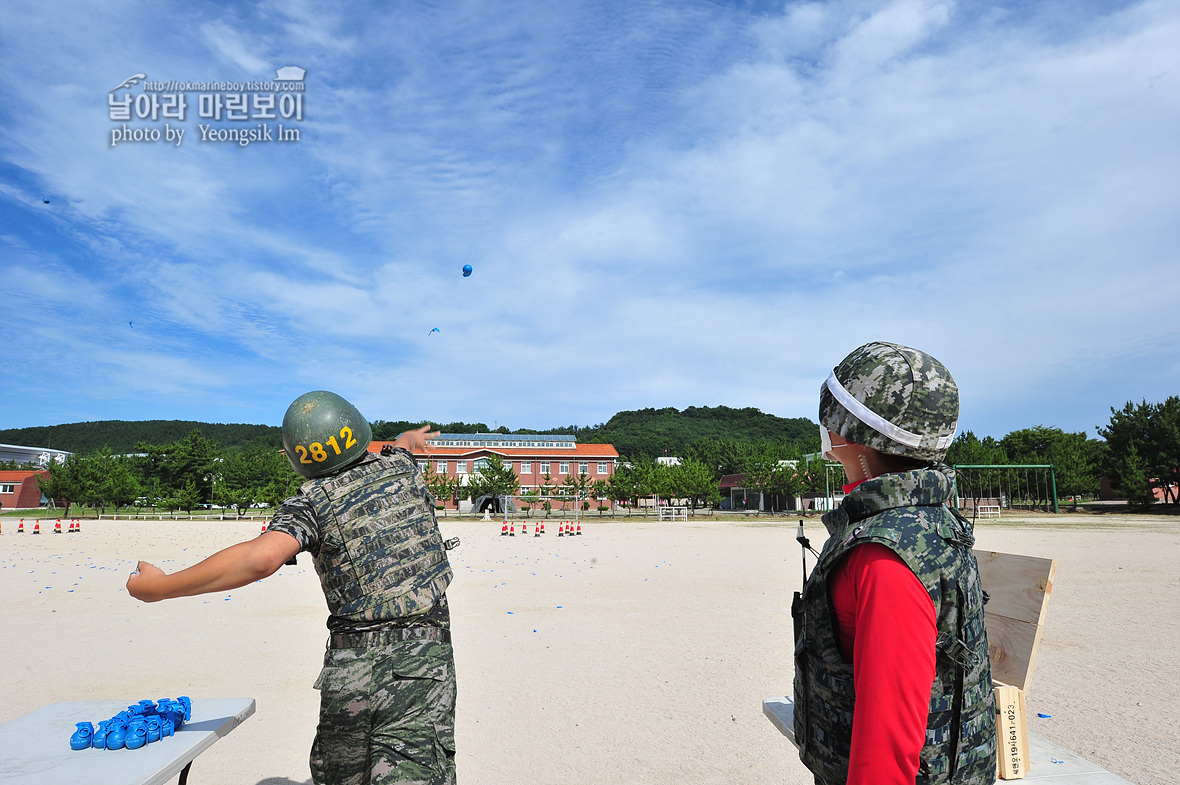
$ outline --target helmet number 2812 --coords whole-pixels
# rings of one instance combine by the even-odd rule
[[[328,457],[324,445],[319,442],[314,442],[309,445],[310,449],[302,445],[295,445],[295,450],[299,455],[299,463],[304,464],[311,464],[315,462],[324,462]],[[350,427],[345,426],[340,429],[340,437],[345,440],[344,449],[348,449],[357,444]],[[334,435],[327,440],[327,444],[334,450],[336,455],[340,455],[342,451]]]

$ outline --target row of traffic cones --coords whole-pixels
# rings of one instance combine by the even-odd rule
[[[515,522],[504,521],[502,527],[501,536],[516,536],[515,527]],[[535,536],[539,536],[544,533],[543,524],[538,524],[535,531]],[[527,537],[527,522],[522,522],[522,535]]]
[[[559,526],[558,536],[577,536],[582,534],[580,522],[576,526],[576,533],[574,522],[562,521]],[[505,536],[516,537],[515,522],[504,521],[502,527],[501,536]],[[534,537],[538,537],[545,534],[545,526],[544,522],[539,522],[534,529]],[[522,522],[521,529],[522,536],[528,536],[528,527],[527,522]]]
[[[68,524],[68,533],[81,533],[80,519],[71,519]],[[62,522],[58,518],[55,523],[53,532],[56,534],[62,534]],[[25,533],[24,522],[24,518],[20,519],[16,533],[21,534]],[[33,525],[32,534],[40,534],[40,520],[38,519]]]

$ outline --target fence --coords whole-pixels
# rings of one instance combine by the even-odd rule
[[[1018,509],[1028,510],[1041,509],[1055,513],[1059,512],[1054,469],[1053,464],[1012,464],[1008,465],[955,465],[956,477],[955,494],[957,508],[976,511],[981,517],[999,516],[1002,509]]]

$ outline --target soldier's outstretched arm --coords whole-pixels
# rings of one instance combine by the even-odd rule
[[[148,562],[141,561],[127,581],[126,588],[132,596],[145,602],[155,602],[160,600],[235,589],[271,575],[300,551],[300,544],[295,538],[283,532],[268,531],[253,539],[229,547],[190,567],[173,574],[167,574]]]

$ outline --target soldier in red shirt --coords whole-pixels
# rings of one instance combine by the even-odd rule
[[[954,471],[939,462],[955,436],[959,392],[948,370],[931,355],[896,344],[870,343],[855,350],[833,370],[821,390],[820,417],[824,456],[841,462],[850,481],[842,504],[822,518],[830,536],[804,588],[799,609],[800,637],[796,644],[795,731],[801,757],[821,785],[907,785],[931,783],[991,785],[995,778],[995,713],[983,611],[985,599],[971,547],[974,541],[969,523],[945,504],[953,495]]]

